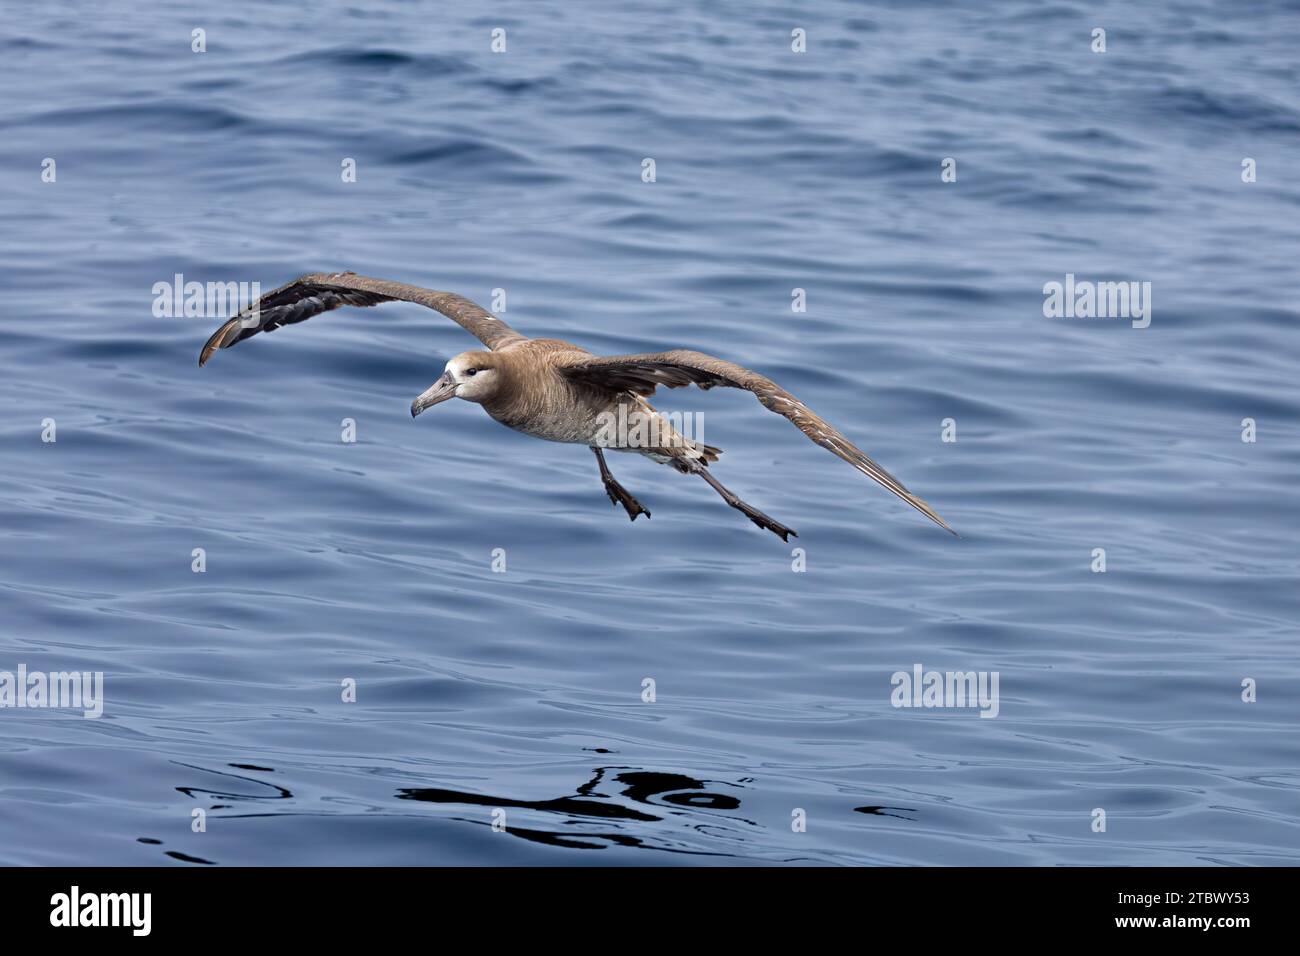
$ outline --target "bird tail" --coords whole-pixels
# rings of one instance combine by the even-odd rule
[[[671,465],[682,474],[693,474],[709,463],[717,460],[722,453],[721,449],[690,440],[684,440],[683,445],[671,450],[664,450],[662,459],[655,459]]]
[[[692,444],[696,450],[700,452],[703,458],[707,462],[713,462],[717,460],[722,453],[722,449],[708,445],[704,445],[696,442]]]

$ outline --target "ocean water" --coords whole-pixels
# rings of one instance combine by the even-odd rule
[[[1294,289],[1300,239],[1300,7],[1293,3],[750,3],[327,3],[76,3],[28,7],[0,22],[0,670],[103,672],[103,716],[62,708],[0,708],[0,864],[1293,865],[1300,861],[1300,666],[1297,662],[1300,319]],[[720,481],[800,534],[787,545],[730,510],[704,483],[628,455],[610,459],[615,474],[654,514],[633,524],[607,501],[589,452],[515,435],[461,401],[410,419],[408,405],[473,338],[418,305],[339,311],[251,340],[197,368],[198,349],[223,316],[156,316],[155,283],[258,282],[266,291],[304,272],[348,270],[455,291],[488,305],[504,289],[504,318],[526,335],[562,337],[604,354],[692,347],[762,370],[827,417],[955,525],[952,538],[736,390],[673,390],[660,407],[702,415]],[[916,667],[999,676],[996,718],[969,707],[893,707],[893,675]],[[1044,285],[1075,280],[1150,283],[1150,321],[1045,316]]]

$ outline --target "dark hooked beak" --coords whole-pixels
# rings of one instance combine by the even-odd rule
[[[415,399],[411,406],[411,414],[413,418],[417,416],[430,407],[454,397],[458,386],[449,373],[445,373],[437,382]]]

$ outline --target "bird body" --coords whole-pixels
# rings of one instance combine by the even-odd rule
[[[575,344],[553,339],[515,341],[495,353],[469,352],[448,363],[454,377],[463,384],[455,396],[479,403],[490,417],[513,430],[549,441],[639,453],[660,462],[674,458],[676,449],[686,458],[702,457],[702,451],[640,395],[579,382],[564,373],[567,368],[581,367],[594,356]],[[478,389],[485,379],[493,379],[491,388]],[[638,440],[636,436],[648,436],[652,441]],[[472,366],[476,376],[466,375]]]
[[[206,341],[198,363],[203,366],[218,349],[231,347],[249,337],[344,306],[367,307],[394,300],[416,302],[444,314],[481,340],[488,350],[461,353],[447,363],[442,376],[411,404],[412,417],[443,401],[458,398],[481,405],[489,417],[517,431],[547,441],[588,445],[596,455],[607,494],[615,504],[622,504],[632,520],[648,511],[612,477],[603,454],[604,449],[638,453],[685,474],[699,475],[731,505],[760,526],[786,539],[795,532],[739,499],[714,478],[708,467],[722,452],[684,435],[646,400],[659,387],[732,387],[751,391],[764,406],[790,420],[803,433],[951,532],[951,527],[924,502],[852,444],[847,437],[794,396],[760,374],[711,355],[688,350],[620,356],[598,356],[574,344],[555,339],[528,339],[471,301],[458,295],[348,272],[307,275],[269,293],[228,320]]]

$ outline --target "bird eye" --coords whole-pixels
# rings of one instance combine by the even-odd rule
[[[471,368],[466,370],[466,376],[474,376],[479,370],[475,368]]]

